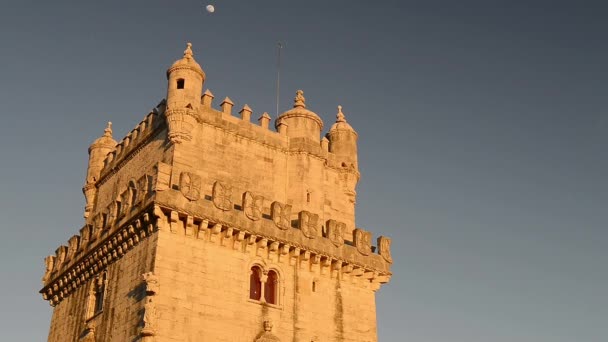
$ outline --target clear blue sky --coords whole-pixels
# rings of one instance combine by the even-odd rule
[[[0,9],[0,103],[2,107],[0,130],[0,215],[3,236],[0,242],[0,340],[45,341],[52,309],[38,294],[44,258],[81,227],[84,198],[81,191],[86,170],[88,144],[102,133],[106,121],[114,121],[115,135],[120,138],[166,95],[165,69],[182,54],[186,41],[192,41],[196,57],[207,73],[207,85],[219,100],[228,95],[239,108],[247,102],[257,118],[264,110],[274,114],[276,41],[285,41],[281,110],[287,109],[296,89],[304,89],[308,106],[331,125],[339,103],[358,134],[362,178],[358,188],[357,225],[393,237],[394,277],[377,294],[379,341],[454,342],[605,342],[608,337],[608,180],[608,44],[608,5],[599,1],[217,1],[214,15],[204,13],[205,2],[189,0],[65,1],[6,1]]]

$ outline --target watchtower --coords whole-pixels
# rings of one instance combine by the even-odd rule
[[[281,114],[275,122],[276,131],[269,129],[270,115],[263,113],[256,124],[251,122],[253,110],[245,104],[236,116],[232,112],[234,104],[227,96],[216,110],[213,106],[214,94],[202,88],[206,77],[189,44],[182,58],[169,67],[167,96],[141,122],[118,143],[112,137],[111,124],[89,149],[90,159],[84,190],[86,199],[84,227],[47,259],[41,294],[54,308],[48,341],[377,341],[375,292],[391,278],[390,238],[380,236],[372,247],[372,234],[355,224],[356,185],[360,177],[357,154],[357,133],[348,123],[340,106],[331,130],[322,138],[323,122],[317,114],[308,109],[303,91],[296,92],[293,108]]]

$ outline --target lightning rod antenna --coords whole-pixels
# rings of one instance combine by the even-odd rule
[[[278,117],[279,113],[279,108],[280,88],[280,79],[281,59],[281,51],[283,47],[283,43],[279,42],[277,44],[277,76],[276,97],[276,117]]]

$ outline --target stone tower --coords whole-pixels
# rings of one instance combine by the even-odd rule
[[[219,111],[213,108],[213,96],[209,90],[202,92],[205,75],[188,44],[184,56],[169,68],[167,97],[118,143],[112,139],[111,124],[89,149],[89,164],[84,189],[86,200],[84,226],[51,256],[45,259],[46,267],[41,294],[54,307],[48,341],[247,341],[377,341],[375,292],[390,279],[391,239],[380,236],[373,247],[371,233],[355,225],[356,186],[359,178],[357,154],[357,133],[346,121],[342,108],[338,107],[337,120],[322,139],[323,121],[307,107],[303,92],[297,91],[292,108],[279,116],[275,123],[277,131],[269,130],[270,116],[263,112],[257,124],[250,122],[253,111],[245,104],[236,117],[232,112],[233,102],[226,96]]]

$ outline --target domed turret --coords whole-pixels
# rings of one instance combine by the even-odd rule
[[[305,100],[303,90],[297,90],[293,108],[280,115],[275,122],[275,126],[277,129],[283,124],[287,125],[287,136],[291,138],[298,138],[302,137],[311,139],[316,142],[320,142],[320,133],[323,127],[323,123],[319,116],[306,108]]]
[[[342,106],[338,106],[338,112],[336,116],[336,121],[330,129],[327,135],[329,142],[329,151],[337,156],[342,166],[356,169],[358,168],[357,153],[357,143],[358,135],[346,120],[342,110]]]
[[[93,142],[88,149],[89,155],[89,160],[85,184],[83,191],[86,201],[84,217],[88,217],[89,213],[93,208],[96,192],[96,188],[95,184],[99,178],[104,165],[105,158],[115,147],[117,143],[112,136],[112,123],[108,121],[108,124],[104,131],[104,134]]]
[[[205,78],[205,74],[201,67],[193,58],[192,44],[188,43],[182,59],[175,62],[167,71],[168,86],[167,95],[167,104],[166,115],[168,123],[169,131],[168,135],[171,142],[178,143],[191,140],[192,136],[192,131],[198,119],[198,111],[200,104],[200,99]]]

